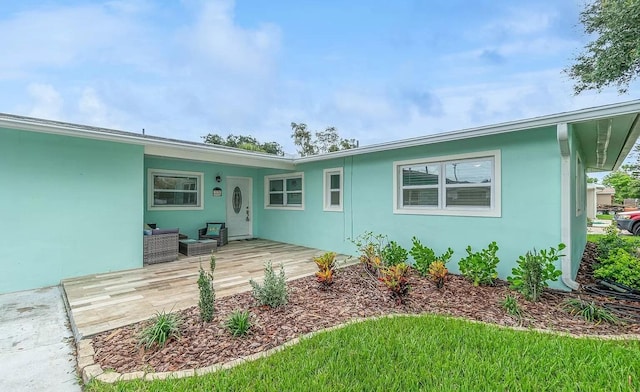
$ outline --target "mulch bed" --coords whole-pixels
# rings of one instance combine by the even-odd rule
[[[299,336],[358,318],[396,314],[411,314],[428,313],[448,315],[506,326],[516,326],[564,332],[579,335],[605,335],[640,334],[640,324],[611,325],[606,323],[594,324],[572,316],[561,308],[562,301],[571,296],[587,296],[583,293],[567,293],[546,289],[540,302],[531,303],[509,289],[506,282],[499,281],[492,287],[475,287],[461,276],[450,275],[444,288],[438,290],[433,282],[414,273],[410,277],[411,290],[404,304],[398,305],[381,283],[373,279],[360,264],[338,270],[334,285],[328,290],[321,290],[314,277],[301,278],[288,283],[289,301],[287,305],[273,309],[258,306],[249,292],[217,299],[215,319],[209,323],[202,323],[197,306],[179,312],[184,320],[180,339],[168,342],[165,348],[146,350],[138,345],[137,333],[147,324],[139,323],[93,336],[96,361],[105,369],[111,369],[122,373],[136,371],[172,371],[203,367],[228,361],[276,347]],[[247,337],[233,338],[223,325],[232,311],[249,309],[253,325]],[[516,296],[525,316],[520,320],[508,315],[500,304],[507,294]],[[590,283],[589,269],[594,263],[595,251],[589,243],[578,276],[579,283]],[[600,297],[595,297],[598,302],[612,300]]]

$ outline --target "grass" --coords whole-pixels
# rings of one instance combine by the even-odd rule
[[[596,218],[602,220],[613,220],[613,215],[607,214],[599,214],[601,215],[596,215]]]
[[[587,234],[587,241],[590,242],[597,243],[599,239],[603,237],[605,235],[603,234]],[[630,242],[636,242],[640,239],[638,238],[640,237],[628,235],[619,236],[625,241]]]
[[[202,376],[181,379],[146,382],[138,380],[108,384],[92,381],[87,387],[87,392],[118,391],[380,391],[425,390],[454,391],[545,391],[640,390],[640,341],[610,341],[594,339],[581,339],[529,331],[518,331],[434,315],[425,315],[418,317],[400,317],[366,321],[337,330],[316,335],[267,358],[244,364],[229,370]]]

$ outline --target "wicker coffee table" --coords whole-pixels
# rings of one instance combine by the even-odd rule
[[[179,241],[179,252],[184,255],[189,256],[209,254],[217,250],[217,240],[202,240],[186,239]]]

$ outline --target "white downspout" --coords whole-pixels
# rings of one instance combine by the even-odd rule
[[[561,258],[561,278],[563,283],[570,288],[574,290],[579,289],[579,284],[572,279],[571,268],[572,242],[571,231],[571,156],[567,123],[557,123],[557,138],[560,150],[561,158],[561,240],[566,246],[563,253],[566,255]]]

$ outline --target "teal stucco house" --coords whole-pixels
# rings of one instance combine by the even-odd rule
[[[506,278],[520,255],[531,249],[566,244],[565,256],[557,263],[564,275],[553,287],[569,290],[576,287],[574,280],[586,241],[586,171],[610,171],[619,167],[639,135],[640,100],[375,145],[317,156],[290,158],[94,127],[0,114],[0,260],[0,293],[58,284],[62,278],[143,267],[143,224],[152,222],[163,228],[176,227],[192,238],[206,222],[226,221],[230,240],[255,237],[352,254],[357,251],[349,240],[366,231],[385,234],[408,249],[413,235],[437,251],[454,248],[451,272],[457,272],[457,263],[467,245],[479,250],[492,241],[499,243],[499,277]]]

